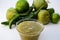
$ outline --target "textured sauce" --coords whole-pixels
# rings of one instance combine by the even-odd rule
[[[24,40],[38,40],[39,33],[41,32],[43,28],[41,26],[38,22],[32,21],[25,21],[21,23],[17,26],[17,29],[20,33],[21,39]]]

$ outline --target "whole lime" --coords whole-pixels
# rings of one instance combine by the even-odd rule
[[[50,21],[52,21],[52,15],[55,11],[54,8],[50,8],[46,10],[49,12],[50,16]]]
[[[44,5],[42,9],[46,9],[48,6],[48,4],[45,0]]]
[[[52,23],[58,23],[59,19],[59,14],[57,13],[53,13],[52,16]]]
[[[29,9],[29,5],[27,1],[25,0],[19,0],[18,2],[17,0],[16,6],[16,10],[19,12],[25,12]]]
[[[48,5],[46,1],[44,0],[34,0],[34,2],[33,2],[35,10],[37,10],[43,5],[45,5],[41,8],[45,9],[49,6]]]
[[[41,10],[38,14],[38,19],[41,23],[46,24],[48,24],[50,20],[49,16],[50,18],[50,16],[49,12],[46,10]]]
[[[11,20],[17,13],[16,9],[11,7],[11,8],[8,9],[6,15],[7,20]]]
[[[50,15],[54,13],[55,12],[54,8],[50,8],[46,10],[48,11]]]

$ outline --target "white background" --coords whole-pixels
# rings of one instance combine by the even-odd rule
[[[18,32],[16,29],[17,28],[9,29],[8,26],[2,25],[1,24],[2,21],[6,21],[6,13],[7,9],[11,7],[15,7],[15,5],[17,1],[18,0],[0,0],[0,40],[21,40]],[[53,24],[51,23],[47,25],[44,25],[45,28],[41,34],[39,38],[39,40],[60,40],[60,22],[57,24]],[[56,13],[60,13],[60,0],[49,0],[50,2],[48,8],[54,7],[52,8],[54,8]],[[31,5],[33,0],[28,0],[29,4]]]

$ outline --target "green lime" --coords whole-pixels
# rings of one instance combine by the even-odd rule
[[[11,20],[17,13],[16,9],[11,7],[11,8],[8,9],[6,15],[7,20]]]
[[[34,0],[34,2],[33,2],[35,10],[37,10],[43,5],[45,5],[41,8],[46,9],[48,7],[48,3],[44,0]]]
[[[50,16],[49,12],[46,10],[41,10],[38,14],[38,20],[44,24],[48,24],[50,20],[49,16],[50,18]]]
[[[54,8],[50,8],[46,10],[49,12],[50,16],[50,19],[52,22],[51,17],[52,19],[52,14],[55,12]]]
[[[25,12],[29,9],[29,5],[27,1],[25,0],[19,0],[18,2],[17,0],[16,6],[16,10],[19,12]]]
[[[59,14],[55,13],[53,13],[52,16],[52,23],[58,23],[59,19]]]
[[[54,8],[50,8],[46,10],[48,11],[50,15],[54,13],[55,12]]]

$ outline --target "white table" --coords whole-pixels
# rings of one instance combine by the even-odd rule
[[[60,23],[56,24],[53,24],[51,23],[47,25],[44,25],[45,28],[41,34],[39,38],[39,40],[60,40]],[[2,25],[0,24],[0,40],[21,40],[19,34],[16,29],[17,28],[9,29],[8,26]],[[0,0],[0,23],[3,21],[6,21],[6,13],[7,9],[11,7],[15,7],[15,5],[17,1],[18,0]],[[48,0],[51,2],[48,7],[48,8],[53,7],[55,10],[55,12],[60,13],[60,0]],[[31,6],[33,0],[28,0]]]

